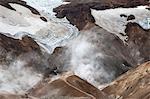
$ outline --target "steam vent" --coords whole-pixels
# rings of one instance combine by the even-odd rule
[[[0,99],[150,99],[150,0],[0,0]]]

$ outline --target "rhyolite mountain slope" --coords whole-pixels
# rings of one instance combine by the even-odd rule
[[[150,88],[149,83],[150,75],[149,77],[150,69],[150,62],[147,62],[143,64],[132,70],[130,70],[118,78],[102,90],[100,90],[96,88],[87,82],[77,76],[73,74],[67,73],[63,74],[62,76],[57,79],[49,80],[41,82],[34,86],[34,88],[30,89],[27,94],[16,95],[9,93],[4,92],[0,94],[1,99],[10,99],[42,99],[46,98],[55,99],[80,99],[149,99],[150,95],[149,92]]]
[[[115,80],[114,82],[102,90],[105,92],[105,93],[120,99],[120,98],[123,99],[149,99],[150,97],[150,84],[149,86],[150,78],[150,62],[147,62],[143,64],[134,69],[129,71]]]
[[[63,97],[66,98],[95,98],[97,99],[102,98],[106,99],[121,98],[126,99],[131,98],[142,99],[149,99],[149,74],[150,46],[150,26],[149,21],[150,11],[148,10],[149,6],[149,0],[79,0],[65,0],[65,2],[58,0],[53,1],[41,0],[42,1],[34,0],[1,0],[0,3],[0,95],[3,99],[9,99],[9,97],[28,98],[34,99],[39,98],[52,97],[58,99]],[[97,88],[101,88],[105,84],[109,85],[101,91]],[[73,72],[73,75],[69,75],[63,72]],[[119,86],[117,86],[111,81],[117,82]],[[142,86],[138,88],[136,85]],[[125,87],[124,84],[128,84]],[[140,88],[144,86],[144,89]],[[120,75],[124,76],[119,77]]]
[[[54,12],[56,12],[56,16],[59,18],[63,18],[66,17],[70,22],[72,24],[77,26],[79,30],[83,29],[85,25],[89,22],[90,22],[94,23],[95,21],[95,20],[91,14],[91,10],[89,9],[100,10],[98,11],[107,9],[122,8],[127,8],[131,7],[129,8],[145,5],[149,5],[149,0],[63,0],[66,1],[71,2],[71,3],[63,5],[60,6],[54,9]],[[130,13],[130,11],[120,11],[120,13]],[[112,11],[108,12],[111,13],[111,12]],[[128,9],[123,9],[126,10]],[[138,11],[140,11],[139,9]],[[114,13],[113,11],[112,13]],[[133,11],[132,13],[134,13]],[[107,19],[107,16],[106,17]]]

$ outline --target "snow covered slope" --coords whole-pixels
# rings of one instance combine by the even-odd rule
[[[143,21],[148,21],[147,18],[150,18],[150,11],[144,8],[146,7],[142,6],[139,6],[141,7],[133,8],[120,8],[104,10],[97,10],[99,11],[91,9],[92,13],[92,14],[94,17],[96,21],[96,24],[100,26],[110,32],[113,33],[119,37],[124,41],[127,39],[127,36],[125,36],[126,34],[124,30],[125,30],[126,26],[126,24],[130,21],[138,23],[144,28],[146,29],[150,29],[150,26]],[[130,16],[130,15],[134,15],[136,19],[132,20],[127,21],[127,17]],[[125,15],[126,17],[121,17],[121,15]],[[122,34],[124,35],[121,35]]]
[[[61,46],[61,45],[65,44],[66,41],[73,38],[73,37],[77,36],[78,32],[77,28],[69,24],[69,23],[65,18],[60,20],[60,19],[55,18],[54,14],[52,11],[53,7],[55,7],[62,4],[61,0],[26,0],[28,5],[32,6],[37,9],[40,13],[42,15],[37,15],[32,13],[29,9],[24,6],[14,3],[9,3],[11,7],[15,9],[16,11],[12,10],[0,5],[0,33],[1,33],[13,38],[17,38],[22,39],[22,36],[27,35],[31,37],[40,45],[43,50],[49,53],[52,53],[54,48],[57,46]],[[28,62],[25,60],[15,59],[17,60],[12,59],[14,60],[9,65],[5,64],[7,65],[0,64],[0,92],[5,92],[16,93],[21,94],[25,92],[29,89],[31,88],[41,80],[43,76],[42,75],[31,68],[28,67]],[[40,18],[45,17],[47,21],[44,21]],[[6,57],[10,57],[9,55]],[[32,56],[35,57],[36,59],[36,56]],[[1,47],[0,50],[1,52]]]
[[[1,6],[0,7],[0,32],[8,35],[15,38],[20,38],[25,34],[30,36],[46,51],[50,53],[52,52],[55,47],[62,44],[63,42],[64,41],[70,39],[78,34],[78,29],[75,27],[69,24],[69,22],[65,19],[59,20],[61,19],[57,19],[54,17],[54,13],[52,11],[53,7],[55,7],[62,4],[61,0],[58,0],[56,3],[56,0],[48,1],[50,0],[26,0],[28,5],[34,5],[40,13],[43,16],[47,18],[47,22],[41,20],[41,16],[40,15],[36,15],[34,14],[27,8],[18,4],[16,4],[10,3],[11,7],[12,7],[17,10],[16,11],[8,9],[8,8]]]

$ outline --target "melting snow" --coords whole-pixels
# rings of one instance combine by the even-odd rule
[[[0,6],[0,32],[6,35],[17,39],[21,39],[23,35],[27,35],[31,37],[40,45],[43,50],[52,53],[54,48],[58,46],[64,45],[66,41],[73,38],[78,35],[78,29],[75,27],[69,24],[69,23],[65,18],[63,19],[59,19],[55,18],[54,14],[52,11],[53,8],[57,6],[62,4],[62,0],[24,0],[30,5],[38,9],[41,14],[42,15],[36,15],[32,14],[30,10],[25,7],[21,6],[22,5],[14,4],[10,3],[11,6],[17,10],[15,11],[6,8],[2,6]],[[26,63],[26,62],[19,60],[15,60],[13,63],[8,66],[6,66],[0,65],[0,91],[3,92],[18,93],[22,93],[31,88],[36,84],[42,79],[42,76],[31,69],[25,67]],[[41,16],[47,17],[48,22],[45,22],[40,19]],[[7,67],[6,69],[2,67]]]
[[[139,21],[139,24],[145,29],[150,29],[150,16],[149,18],[145,18],[145,19]]]
[[[36,15],[32,14],[30,10],[20,5],[16,4],[12,4],[10,3],[11,6],[17,10],[18,11],[14,11],[6,8],[2,6],[0,6],[0,32],[7,34],[9,33],[11,37],[17,38],[22,39],[20,38],[24,35],[28,35],[32,37],[42,48],[43,49],[48,52],[51,53],[55,47],[65,44],[65,40],[66,41],[73,38],[73,37],[77,36],[78,32],[78,29],[70,24],[69,23],[65,18],[63,19],[56,19],[58,18],[54,17],[54,13],[52,12],[52,8],[62,4],[62,1],[60,0],[26,0],[28,3],[29,4],[33,5],[40,11],[42,16],[46,16],[48,20],[48,22],[43,22],[45,21],[41,20],[39,15]]]
[[[135,16],[135,20],[131,20],[130,22],[135,22],[140,24],[143,28],[148,29],[148,28],[150,29],[146,22],[142,20],[144,20],[149,17],[150,17],[150,13],[149,10],[145,9],[145,7],[141,6],[140,6],[136,8],[118,8],[114,9],[102,10],[104,11],[98,10],[99,11],[91,9],[92,13],[92,14],[94,17],[96,21],[96,24],[100,26],[110,32],[113,33],[119,37],[124,41],[127,39],[127,36],[122,36],[120,33],[126,34],[124,30],[125,30],[126,26],[126,25],[129,21],[126,20],[128,19],[124,17],[120,17],[121,14],[124,14],[128,16],[130,15],[134,15]]]

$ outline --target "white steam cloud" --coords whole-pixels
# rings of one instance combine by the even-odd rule
[[[80,35],[68,44],[68,49],[66,53],[66,54],[68,53],[71,55],[69,61],[70,59],[70,63],[68,67],[68,68],[75,73],[75,74],[91,83],[96,86],[99,86],[100,84],[104,84],[109,82],[116,78],[116,75],[119,75],[119,72],[122,72],[121,69],[117,68],[120,66],[121,68],[122,64],[122,60],[120,59],[119,52],[115,46],[119,46],[117,45],[110,44],[115,41],[113,41],[115,37],[114,36],[103,29],[96,26],[96,27],[86,31],[81,31]]]
[[[20,94],[25,92],[27,90],[31,88],[40,81],[42,77],[41,74],[40,74],[36,72],[31,68],[29,68],[25,67],[26,63],[25,61],[21,60],[18,59],[11,63],[10,64],[9,66],[0,65],[0,91],[3,92],[18,93]]]

